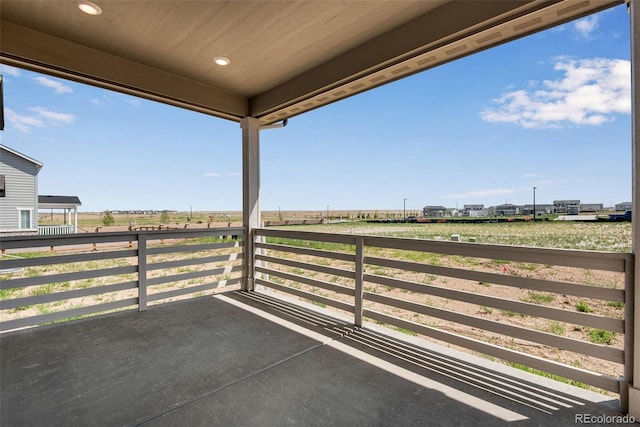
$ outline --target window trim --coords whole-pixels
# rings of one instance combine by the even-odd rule
[[[34,213],[34,208],[30,207],[17,207],[18,215],[18,230],[23,231],[31,230],[35,230],[34,223],[34,218],[33,211]],[[29,213],[29,227],[26,228],[22,227],[22,212],[26,211],[30,212]]]

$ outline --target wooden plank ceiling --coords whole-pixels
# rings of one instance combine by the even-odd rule
[[[76,0],[41,1],[23,0],[1,0],[0,5],[0,62],[143,97],[233,120],[248,116],[258,117],[263,125],[284,119],[492,46],[620,4],[622,0],[500,0],[342,1],[138,0],[93,0],[101,9],[101,15],[93,16],[81,12]],[[215,65],[213,58],[217,56],[227,57],[231,63],[226,66]]]

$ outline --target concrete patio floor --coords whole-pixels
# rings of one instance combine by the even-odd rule
[[[197,426],[201,425],[242,426],[387,426],[396,425],[471,426],[511,425],[524,426],[575,426],[577,414],[620,416],[617,399],[556,382],[475,357],[392,332],[381,333],[375,326],[356,330],[346,322],[258,293],[231,292],[215,296],[155,306],[144,312],[128,311],[0,335],[0,426]]]

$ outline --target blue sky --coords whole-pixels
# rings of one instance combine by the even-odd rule
[[[476,54],[290,119],[286,128],[261,131],[261,206],[263,210],[317,210],[402,209],[405,197],[407,209],[419,209],[425,205],[461,206],[468,204],[532,203],[533,186],[537,187],[536,203],[549,203],[558,199],[579,199],[584,203],[613,204],[631,200],[631,150],[629,17],[625,5]],[[45,164],[39,175],[39,194],[80,196],[83,211],[130,209],[163,209],[209,211],[241,210],[241,132],[239,124],[173,107],[2,65],[0,71],[4,75],[5,131],[0,133],[0,142]]]

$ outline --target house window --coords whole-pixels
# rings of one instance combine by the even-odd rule
[[[19,211],[20,225],[20,229],[31,229],[31,226],[32,210],[22,209]]]
[[[6,175],[2,174],[0,176],[0,197],[5,197],[5,176]]]

